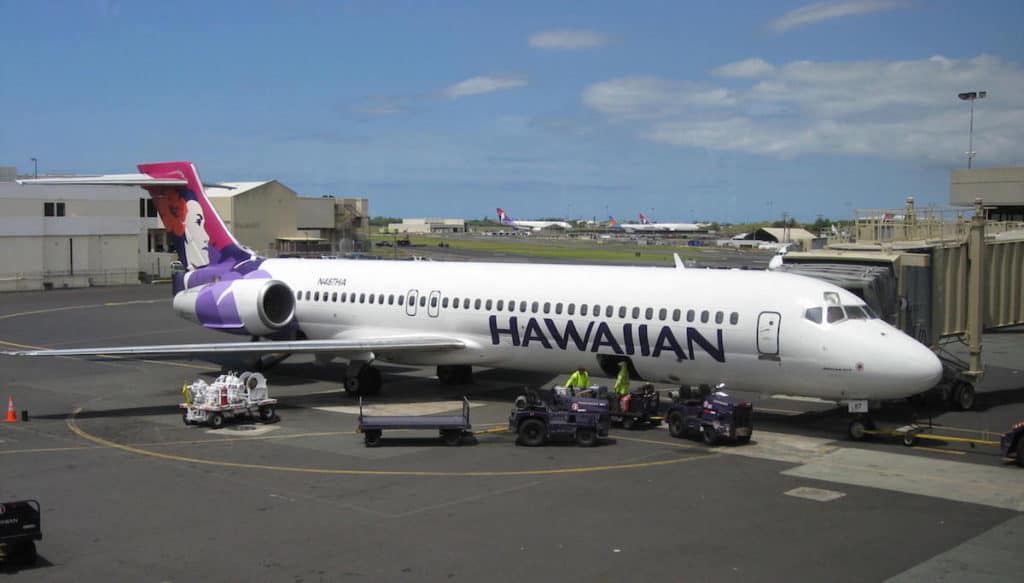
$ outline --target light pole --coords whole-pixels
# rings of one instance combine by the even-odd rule
[[[38,178],[38,163],[37,158],[33,157],[31,159],[34,165],[34,178]]]
[[[973,120],[974,102],[978,99],[984,99],[987,95],[987,91],[972,91],[958,94],[959,99],[970,102],[970,118],[969,141],[969,149],[967,153],[968,165],[969,170],[972,166],[972,161],[975,154],[973,147]]]

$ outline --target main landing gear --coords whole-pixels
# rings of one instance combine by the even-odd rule
[[[375,395],[380,392],[382,385],[382,376],[379,370],[368,363],[360,362],[351,362],[348,368],[344,382],[344,386],[347,394],[352,397],[368,395]]]

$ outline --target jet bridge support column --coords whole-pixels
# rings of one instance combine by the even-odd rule
[[[968,241],[967,324],[966,328],[969,356],[969,369],[961,373],[972,383],[980,382],[983,375],[982,354],[982,337],[985,305],[984,280],[985,227],[986,221],[981,198],[976,198],[973,219],[972,217]]]

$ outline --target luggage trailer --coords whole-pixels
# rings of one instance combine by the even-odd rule
[[[380,446],[383,430],[436,430],[446,445],[453,446],[461,445],[463,438],[471,436],[470,411],[470,404],[467,398],[463,397],[461,415],[418,415],[384,416],[368,415],[364,414],[362,397],[359,401],[358,431],[364,435],[364,444],[368,447]]]

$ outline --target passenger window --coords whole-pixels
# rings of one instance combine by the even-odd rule
[[[682,314],[680,308],[679,310],[678,308],[673,310],[672,316],[672,320],[675,322],[679,322]]]
[[[735,325],[737,325],[739,321],[739,316],[738,312],[733,312],[730,316],[730,324]],[[819,321],[820,319],[820,312],[819,314]]]
[[[369,304],[374,304],[375,302],[375,297],[373,294],[369,294],[368,301]]]
[[[341,303],[345,303],[347,300],[347,294],[344,292],[343,291],[340,295],[340,301]]]
[[[563,310],[563,303],[560,302],[555,304],[555,314],[558,315],[562,314]]]
[[[442,308],[443,308],[447,309],[449,306],[449,299],[448,297],[444,297],[442,300]]]
[[[509,300],[508,303],[508,311],[510,312],[514,312],[515,310],[515,300]]]
[[[816,307],[805,310],[804,318],[817,324],[821,324],[822,320],[822,307]]]
[[[661,322],[667,319],[667,309],[662,307],[659,311],[658,318]]]
[[[715,314],[715,323],[718,324],[722,324],[724,320],[724,313],[721,311],[717,311]]]
[[[454,309],[458,309],[460,306],[460,298],[456,297],[453,301],[453,307]]]
[[[520,301],[519,304],[519,312],[526,313],[527,309],[527,302],[525,301]]]
[[[403,306],[405,297],[404,295],[399,295],[397,298],[399,307],[400,306]]]
[[[646,307],[644,314],[645,314],[645,318],[646,320],[650,320],[653,318],[654,312],[653,308],[648,307],[647,309]]]
[[[436,296],[431,296],[430,301],[430,307],[435,308],[438,306],[438,297]]]
[[[487,299],[485,303],[485,309],[488,311],[492,310],[493,302],[491,299]]]
[[[393,294],[389,294],[388,299],[388,305],[393,305],[394,303],[394,296]]]
[[[319,301],[319,298],[320,292],[318,291],[314,293],[313,300],[315,301]]]
[[[692,309],[687,311],[687,318],[686,318],[688,322],[694,322],[695,318],[695,310],[692,310]]]
[[[829,306],[827,313],[827,322],[832,323],[839,322],[845,319],[845,315],[841,306]]]
[[[419,306],[421,307],[425,307],[427,298],[426,296],[421,296],[419,300]]]
[[[499,299],[496,303],[496,310],[501,312],[504,308],[504,300]]]
[[[605,309],[605,318],[609,318],[613,317],[614,313],[614,306],[608,305]]]
[[[305,300],[309,301],[311,297],[311,293],[310,291],[306,291],[305,294]]]
[[[349,292],[349,302],[351,303],[355,303],[356,301],[356,294],[355,292],[351,292],[350,294]]]
[[[337,292],[333,292],[331,295],[331,301],[333,302],[337,302],[338,300],[338,296]]]
[[[588,315],[588,311],[589,305],[587,304],[581,304],[580,309],[580,315],[582,316],[586,316]]]
[[[298,291],[296,294],[296,299],[298,300],[302,300],[303,298],[303,293],[302,291]]]
[[[379,294],[378,297],[378,304],[383,304],[384,302],[384,296],[383,294]]]
[[[710,313],[706,310],[701,311],[701,323],[707,323],[709,320]]]
[[[550,302],[545,302],[543,306],[543,313],[545,314],[549,314],[551,306]]]
[[[359,303],[361,304],[365,303],[365,293],[360,293],[359,296]]]
[[[627,315],[627,308],[624,306],[620,306],[619,311],[619,318],[621,319],[625,319]]]
[[[638,307],[633,307],[632,310],[632,319],[636,320],[639,319],[640,315],[640,308]]]
[[[481,300],[479,299],[475,299],[474,303],[474,307],[477,311],[478,310],[481,308]]]
[[[592,313],[593,317],[599,317],[600,315],[600,305],[596,304],[593,307]]]
[[[570,303],[567,307],[567,314],[571,316],[574,315],[575,311],[575,305],[574,303]]]
[[[328,292],[325,291],[323,292],[322,301],[325,302],[325,303],[329,301],[329,296]]]
[[[533,301],[531,305],[531,312],[533,313],[537,313],[539,309],[539,304],[537,301]]]

